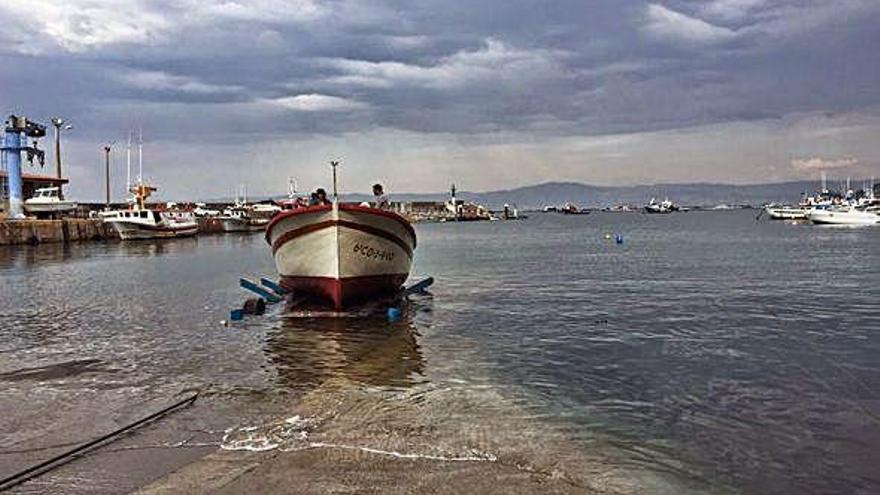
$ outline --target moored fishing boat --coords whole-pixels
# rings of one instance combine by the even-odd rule
[[[118,233],[122,240],[151,239],[169,238],[191,236],[198,233],[198,224],[192,212],[186,211],[163,211],[147,208],[145,204],[146,199],[155,188],[140,183],[131,189],[135,196],[135,201],[132,208],[121,210],[113,210],[101,212],[100,216],[104,222],[111,225]]]
[[[151,209],[146,207],[146,200],[157,188],[147,185],[143,180],[143,164],[142,139],[139,137],[138,150],[139,170],[136,182],[132,184],[129,179],[131,166],[131,134],[129,134],[129,141],[127,149],[127,193],[132,194],[127,199],[130,206],[126,209],[102,211],[99,215],[105,223],[110,224],[118,233],[122,240],[174,238],[179,237],[192,236],[198,234],[198,224],[192,211],[164,210]]]
[[[159,211],[148,209],[134,209],[103,212],[101,215],[105,223],[112,224],[122,240],[155,239],[192,236],[198,233],[198,225],[191,212],[181,212]]]
[[[290,291],[316,295],[330,302],[338,310],[352,303],[396,293],[408,277],[416,244],[416,237],[413,227],[404,217],[391,211],[358,205],[335,203],[331,205],[312,206],[285,211],[274,217],[267,227],[266,238],[271,247],[280,279],[281,286]]]

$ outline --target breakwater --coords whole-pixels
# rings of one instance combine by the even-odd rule
[[[115,230],[98,219],[77,219],[45,220],[28,219],[24,220],[0,220],[0,245],[29,244],[102,240],[117,240],[118,236]]]
[[[36,219],[14,220],[0,220],[0,245],[13,245],[67,242],[119,240],[119,236],[113,227],[106,224],[100,219],[69,218],[58,220],[40,220]],[[220,221],[217,218],[199,217],[198,222],[200,235],[223,233]]]

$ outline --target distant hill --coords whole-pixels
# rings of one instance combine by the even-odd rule
[[[817,188],[817,183],[809,181],[743,185],[703,183],[624,186],[598,186],[574,182],[550,182],[513,189],[482,192],[459,191],[458,198],[486,205],[493,209],[499,209],[505,204],[515,205],[521,209],[537,209],[549,205],[559,205],[570,202],[582,207],[597,208],[625,204],[641,206],[647,203],[652,197],[661,200],[667,197],[680,206],[713,206],[721,204],[738,205],[759,205],[770,202],[797,202],[805,191],[812,192]],[[429,193],[397,193],[390,191],[392,201],[446,201],[449,192]],[[369,201],[372,197],[366,194],[343,194],[342,200],[351,202]],[[228,198],[218,198],[214,201],[232,201]]]
[[[573,182],[551,182],[507,190],[480,192],[463,191],[458,193],[459,198],[484,204],[496,210],[506,204],[516,204],[519,209],[532,209],[571,202],[583,207],[596,208],[624,204],[639,206],[644,205],[653,197],[659,201],[667,197],[677,204],[685,206],[713,206],[721,204],[736,205],[740,204],[759,205],[769,202],[797,202],[805,191],[811,192],[818,186],[813,182],[800,181],[794,182],[748,185],[713,184],[709,183],[640,185],[636,186],[597,186]],[[445,201],[449,193],[396,194],[391,191],[393,201]],[[348,201],[359,201],[370,200],[368,195],[353,194],[343,197]]]

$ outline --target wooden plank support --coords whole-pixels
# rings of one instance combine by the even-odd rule
[[[245,289],[250,291],[264,298],[268,303],[272,304],[280,302],[282,298],[275,294],[246,279],[242,278],[240,281],[240,286]]]
[[[408,287],[403,290],[402,296],[404,297],[415,293],[419,293],[424,291],[434,283],[434,277],[429,277]]]

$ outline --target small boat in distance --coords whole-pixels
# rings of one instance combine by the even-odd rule
[[[582,209],[573,203],[567,201],[562,207],[558,209],[559,212],[565,214],[590,214],[590,211],[586,209]]]
[[[266,229],[266,239],[271,248],[282,287],[297,294],[307,294],[327,301],[337,310],[358,302],[395,294],[408,278],[417,241],[414,229],[406,218],[390,210],[354,204],[339,204],[336,191],[335,170],[338,162],[331,162],[334,168],[334,202],[330,204],[300,207],[281,212],[272,219]]]
[[[675,212],[680,210],[679,206],[674,205],[673,202],[666,198],[661,202],[657,203],[655,198],[651,198],[650,202],[644,207],[645,213],[658,214],[663,214]]]
[[[799,220],[806,219],[806,211],[804,208],[792,206],[782,205],[771,204],[764,206],[763,211],[770,219],[777,220]]]
[[[222,231],[227,232],[254,232],[264,230],[269,222],[269,218],[262,218],[255,215],[254,208],[248,205],[242,203],[238,203],[224,210],[223,214],[216,218],[220,222]]]
[[[62,199],[59,186],[35,189],[34,196],[24,201],[24,207],[27,212],[39,216],[51,216],[71,211],[77,209],[77,203],[72,201]]]

